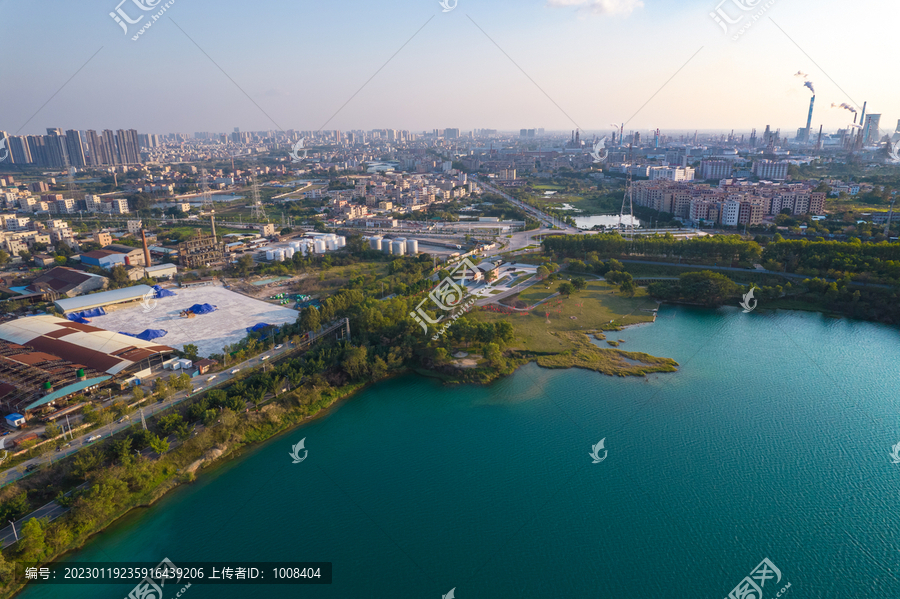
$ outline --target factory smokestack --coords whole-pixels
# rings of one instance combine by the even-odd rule
[[[151,266],[150,254],[149,251],[146,238],[144,229],[142,227],[141,231],[142,243],[145,262],[145,267]]]
[[[808,119],[806,129],[806,140],[808,143],[810,139],[811,129],[811,122],[813,114],[814,105],[815,99],[815,94],[811,98],[809,108]]]
[[[820,129],[819,131],[818,138],[816,146],[816,151],[821,151],[822,149],[822,139],[823,125],[820,125]]]

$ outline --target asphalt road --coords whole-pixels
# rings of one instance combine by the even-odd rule
[[[11,483],[31,473],[23,471],[30,466],[53,462],[70,455],[91,444],[87,440],[93,436],[107,437],[133,425],[140,425],[140,411],[136,410],[123,419],[79,435],[67,441],[57,440],[60,445],[69,444],[62,451],[49,453],[30,459],[0,473],[0,487]],[[236,366],[230,365],[224,372],[197,376],[192,379],[194,393],[214,387],[231,380],[240,373],[231,374],[235,368],[242,372],[246,369],[257,367],[267,361],[262,358],[269,355],[271,360],[292,349],[288,343],[279,350],[269,350]],[[147,418],[188,398],[184,391],[180,391],[165,401],[160,403],[152,397],[141,404],[146,419]],[[39,432],[43,429],[30,429],[29,432]]]

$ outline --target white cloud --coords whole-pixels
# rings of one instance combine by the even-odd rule
[[[642,0],[547,0],[547,5],[551,7],[575,7],[579,9],[579,12],[584,12],[601,15],[627,15],[639,8],[643,8],[644,4]]]

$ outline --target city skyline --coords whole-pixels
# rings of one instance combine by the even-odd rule
[[[816,83],[817,101],[811,125],[833,131],[847,126],[853,115],[830,105],[844,103],[882,115],[881,130],[890,134],[900,113],[896,101],[900,88],[865,57],[883,55],[891,15],[900,11],[865,1],[851,9],[835,2],[774,5],[735,42],[713,19],[716,2],[581,2],[460,4],[445,14],[437,2],[354,3],[348,6],[277,4],[264,13],[242,10],[237,4],[199,5],[174,3],[136,42],[110,16],[116,3],[94,0],[84,5],[59,7],[50,19],[44,11],[23,3],[1,2],[0,46],[7,56],[17,55],[0,90],[0,128],[12,135],[37,135],[52,127],[77,130],[134,128],[147,133],[248,130],[365,130],[388,127],[418,132],[436,127],[489,128],[511,131],[529,127],[564,132],[578,127],[588,133],[608,131],[610,122],[626,123],[625,130],[718,131],[761,129],[767,125],[791,133],[805,124],[810,93],[794,74],[800,70]],[[238,14],[247,31],[266,31],[260,38],[216,35]],[[16,51],[40,28],[43,43],[25,55]],[[829,15],[828,23],[811,25],[812,9]],[[853,39],[853,57],[833,39]],[[877,14],[887,18],[859,21],[858,14]],[[123,7],[135,19],[140,13],[130,3]]]

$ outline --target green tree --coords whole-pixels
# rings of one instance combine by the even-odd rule
[[[150,440],[149,444],[152,450],[156,453],[161,456],[166,453],[169,449],[169,443],[167,439],[163,437],[163,438],[154,435]]]
[[[345,353],[342,365],[343,369],[352,380],[357,380],[363,377],[368,373],[367,354],[367,349],[364,347],[353,347],[347,350]]]
[[[40,521],[35,518],[30,518],[21,529],[20,538],[18,545],[19,557],[21,561],[42,561],[46,548],[44,530]]]
[[[182,350],[186,357],[192,361],[196,361],[198,358],[198,347],[194,344],[185,344]]]
[[[6,251],[2,250],[0,250],[0,266],[5,265],[9,262],[10,258],[10,256]]]
[[[247,254],[240,257],[237,262],[236,268],[240,276],[246,276],[253,271],[254,267],[254,261],[252,255]]]
[[[580,277],[576,277],[571,280],[572,285],[576,291],[581,291],[586,288],[587,284],[584,278]]]
[[[300,321],[299,323],[302,330],[307,331],[316,331],[321,327],[319,310],[314,306],[309,306],[304,309],[300,316]]]
[[[501,369],[505,367],[505,360],[498,344],[494,343],[489,343],[484,346],[484,357],[492,368]]]
[[[558,291],[559,293],[568,297],[575,291],[574,287],[571,283],[567,282],[562,282],[558,287]]]
[[[135,402],[139,401],[143,399],[145,395],[143,389],[139,386],[135,386],[132,390],[132,396]]]
[[[161,417],[158,422],[161,431],[166,435],[173,433],[183,422],[183,418],[180,414],[174,413]]]
[[[546,278],[550,273],[549,269],[545,266],[544,267],[543,265],[538,267],[536,273],[539,280],[542,280]]]
[[[44,434],[45,439],[51,439],[57,436],[61,433],[60,427],[54,422],[49,422],[45,425]]]

